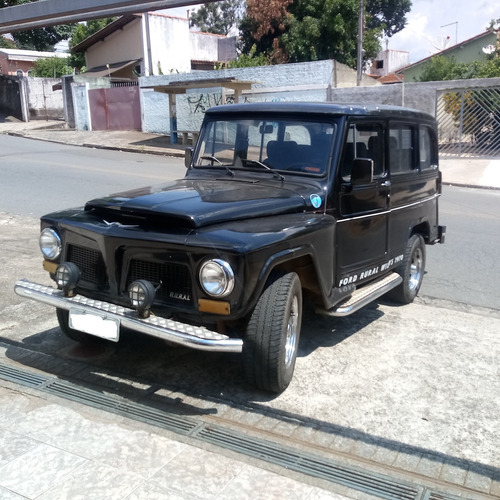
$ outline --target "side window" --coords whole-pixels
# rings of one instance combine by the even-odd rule
[[[349,180],[353,161],[356,158],[368,158],[373,160],[374,164],[374,178],[381,177],[385,175],[383,127],[379,124],[359,123],[361,124],[351,124],[349,128],[345,145],[341,167],[341,175],[344,180]]]
[[[416,132],[415,127],[403,124],[391,124],[389,131],[389,146],[388,150],[389,162],[391,174],[400,174],[409,173],[416,170],[416,150],[415,146],[416,142]]]
[[[437,167],[437,150],[436,145],[435,134],[433,130],[425,126],[421,126],[419,133],[419,164],[421,170],[425,170],[432,169]]]

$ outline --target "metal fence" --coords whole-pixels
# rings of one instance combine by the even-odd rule
[[[486,87],[482,88],[475,88],[451,89],[443,91],[438,91],[437,102],[437,110],[436,114],[439,126],[439,151],[441,156],[478,157],[500,157],[500,87]]]
[[[139,86],[139,82],[136,80],[132,80],[134,81],[113,81],[111,82],[111,86],[112,88],[119,87],[124,87]]]

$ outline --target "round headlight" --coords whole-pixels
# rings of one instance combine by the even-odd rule
[[[44,257],[50,260],[55,260],[60,256],[62,247],[61,240],[57,232],[53,229],[49,228],[45,228],[41,233],[39,239],[39,245]]]
[[[206,293],[214,297],[224,297],[231,293],[234,287],[234,273],[230,265],[225,261],[218,259],[214,259],[204,263],[201,268],[199,274],[200,282]]]

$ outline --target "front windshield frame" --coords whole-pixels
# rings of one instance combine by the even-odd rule
[[[236,117],[227,116],[215,116],[205,121],[193,158],[192,166],[196,169],[213,168],[230,170],[259,171],[269,170],[283,174],[294,174],[321,177],[326,176],[330,166],[334,144],[339,130],[338,122],[335,118],[284,116],[256,116]]]

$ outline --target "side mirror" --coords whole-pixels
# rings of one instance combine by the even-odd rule
[[[185,154],[184,163],[186,168],[189,168],[191,164],[194,150],[194,148],[190,147],[189,147],[185,149]]]
[[[373,182],[373,160],[365,158],[355,158],[353,162],[351,173],[351,184],[356,185],[368,184]]]

